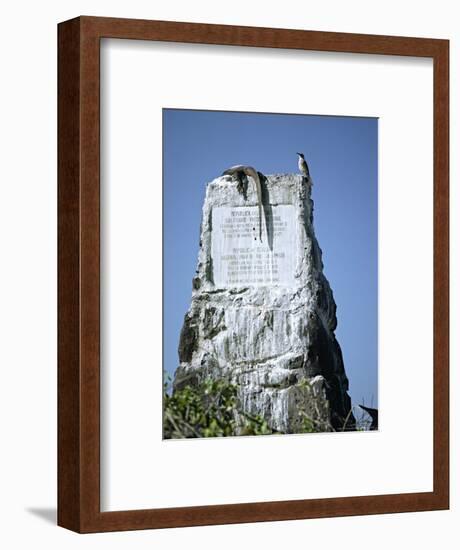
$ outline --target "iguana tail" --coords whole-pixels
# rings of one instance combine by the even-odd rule
[[[250,166],[240,165],[235,165],[224,171],[222,175],[229,175],[234,176],[243,173],[247,175],[252,177],[255,183],[258,202],[259,218],[259,238],[262,243],[262,192],[260,179],[258,173],[254,168]]]
[[[258,201],[259,219],[259,238],[262,243],[262,193],[260,180],[259,176],[257,172],[254,168],[248,166],[245,171],[246,175],[251,176],[255,182]]]

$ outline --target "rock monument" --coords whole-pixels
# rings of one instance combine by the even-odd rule
[[[208,184],[203,206],[197,271],[192,283],[193,288],[190,308],[185,317],[179,344],[179,366],[175,373],[174,388],[179,389],[189,384],[195,385],[205,378],[226,379],[237,385],[240,409],[251,415],[263,417],[272,429],[286,433],[296,433],[306,415],[325,431],[330,430],[355,429],[341,349],[333,333],[337,325],[335,304],[330,286],[323,273],[322,253],[315,236],[313,224],[313,204],[309,179],[295,174],[277,174],[263,177],[262,193],[263,209],[261,232],[256,190],[251,177],[247,178],[244,190],[229,176],[219,177]]]

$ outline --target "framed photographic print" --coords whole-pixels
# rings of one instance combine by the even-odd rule
[[[80,532],[92,532],[447,509],[449,505],[448,386],[448,89],[448,40],[87,17],[81,17],[59,24],[59,167],[59,214],[58,525]]]

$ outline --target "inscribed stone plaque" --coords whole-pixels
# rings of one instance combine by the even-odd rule
[[[270,212],[262,215],[262,239],[259,238],[259,207],[215,207],[212,211],[212,239],[211,248],[214,284],[219,287],[258,286],[294,286],[297,248],[295,209],[293,205],[279,205],[269,207]]]

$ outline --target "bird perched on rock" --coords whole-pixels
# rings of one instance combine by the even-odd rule
[[[229,175],[237,178],[240,186],[242,174],[249,176],[253,179],[255,184],[258,202],[259,216],[259,238],[262,243],[262,193],[260,180],[258,172],[254,168],[250,166],[240,165],[235,165],[224,171],[222,175]]]
[[[310,180],[310,174],[308,165],[304,157],[304,154],[300,153],[295,153],[299,156],[298,163],[298,168],[302,175]]]

